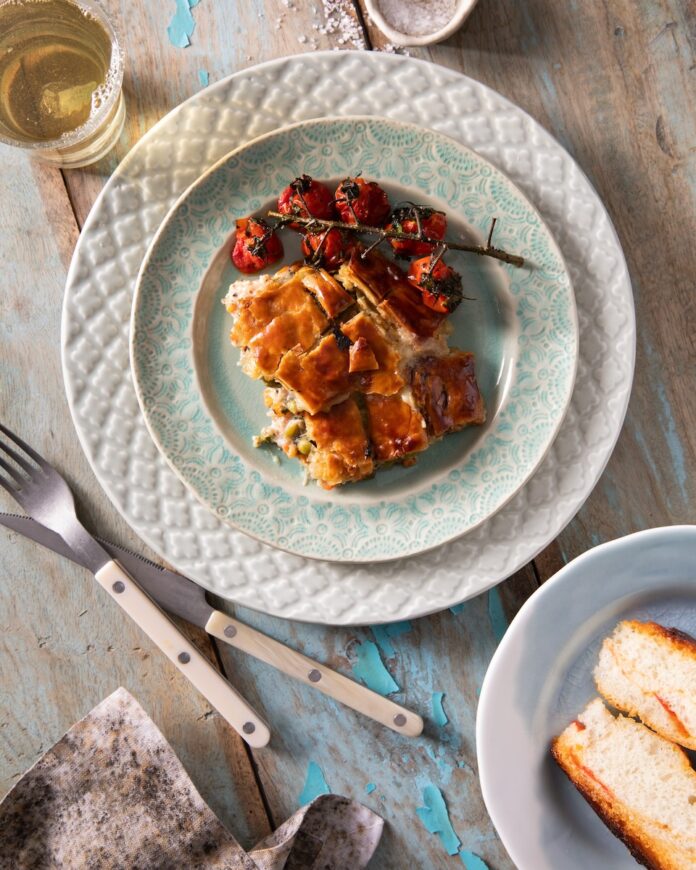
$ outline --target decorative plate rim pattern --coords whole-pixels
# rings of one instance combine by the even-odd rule
[[[231,152],[197,179],[179,198],[157,231],[139,272],[132,306],[130,356],[136,392],[150,434],[168,463],[201,502],[222,519],[263,542],[306,557],[351,562],[372,562],[412,555],[440,545],[479,526],[514,495],[541,462],[561,424],[571,398],[577,359],[577,319],[573,291],[565,263],[552,235],[532,205],[506,176],[470,149],[455,140],[413,125],[374,116],[312,119],[268,133]],[[350,157],[338,170],[335,150],[324,156],[326,145],[345,130],[354,132],[349,154],[361,153],[361,166],[372,162],[394,137],[398,144],[440,160],[446,176],[425,161],[419,164],[418,184],[425,192],[438,184],[449,191],[447,205],[484,236],[489,220],[489,201],[494,198],[499,224],[498,245],[524,254],[534,269],[503,267],[517,309],[518,353],[508,402],[499,409],[483,437],[452,469],[422,483],[415,493],[362,505],[347,486],[334,490],[330,501],[316,499],[316,486],[310,484],[300,497],[268,480],[240,457],[219,431],[198,389],[190,334],[199,287],[211,262],[233,228],[236,211],[218,208],[225,192],[234,195],[237,181],[254,191],[245,198],[271,199],[285,180],[284,170],[272,175],[272,160],[309,159],[315,176],[338,177],[350,168]],[[213,244],[206,243],[197,225],[211,208],[214,212]],[[401,183],[396,155],[378,180]],[[175,371],[176,389],[169,383]],[[466,195],[466,213],[460,199]]]
[[[631,284],[619,241],[605,208],[584,173],[558,142],[524,111],[480,82],[428,62],[396,55],[327,51],[274,60],[237,73],[194,96],[166,116],[135,145],[101,192],[86,222],[68,274],[62,324],[62,355],[67,396],[78,436],[94,472],[116,508],[137,533],[165,559],[211,591],[236,603],[286,618],[332,624],[360,624],[413,618],[452,606],[495,585],[528,562],[561,531],[591,492],[612,453],[628,407],[635,359],[636,333]],[[361,112],[410,119],[415,108],[424,124],[468,144],[508,174],[538,208],[560,244],[575,288],[580,330],[579,365],[569,412],[548,454],[528,483],[497,515],[472,532],[424,555],[363,568],[305,560],[262,545],[213,518],[184,487],[157,451],[142,420],[130,376],[127,344],[132,285],[152,236],[179,194],[231,148],[289,121],[352,113],[359,104]],[[329,77],[332,88],[315,87]]]

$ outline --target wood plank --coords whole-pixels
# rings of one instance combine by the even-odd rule
[[[19,776],[71,725],[121,684],[130,690],[169,739],[206,800],[247,846],[269,831],[269,824],[243,743],[176,670],[82,570],[2,528],[0,532],[0,610],[2,626],[0,641],[0,695],[5,698],[0,725],[0,793],[5,793]],[[66,269],[77,232],[60,173],[28,162],[21,154],[7,148],[0,180],[0,202],[22,203],[22,208],[5,209],[7,224],[0,240],[0,265],[4,273],[0,417],[66,473],[82,504],[86,524],[115,540],[142,552],[143,546],[120,519],[97,484],[77,442],[64,395],[60,365],[60,310]],[[203,632],[188,628],[188,635],[213,657],[212,644]],[[4,490],[0,495],[0,510],[19,511]]]
[[[635,383],[626,425],[606,471],[593,494],[550,551],[536,561],[542,580],[564,563],[600,542],[650,526],[693,521],[696,481],[688,472],[696,459],[696,368],[693,364],[696,335],[696,303],[693,290],[696,250],[691,238],[696,206],[696,139],[694,62],[696,9],[692,3],[664,0],[659,3],[555,4],[542,0],[520,3],[504,0],[498,3],[480,3],[459,33],[440,45],[408,52],[460,71],[486,83],[525,108],[568,148],[592,181],[610,211],[625,250],[634,285],[638,330],[638,353]],[[371,42],[382,46],[385,41],[374,26],[368,26]]]
[[[693,4],[672,3],[648,4],[618,3],[595,24],[598,44],[600,28],[604,35],[595,73],[574,64],[564,81],[567,126],[576,125],[575,145],[580,160],[593,179],[612,214],[627,255],[633,279],[638,323],[638,352],[635,384],[625,428],[606,473],[576,520],[559,539],[566,558],[572,558],[592,545],[636,530],[657,525],[693,521],[696,483],[688,472],[696,458],[696,419],[694,350],[696,319],[693,285],[696,254],[691,238],[696,206],[696,127],[694,123],[693,34],[696,17]],[[584,108],[569,102],[571,83],[589,96]],[[610,83],[599,84],[599,69],[612,69]]]
[[[312,13],[312,6],[301,3],[287,3],[282,0],[258,0],[254,2],[199,3],[192,11],[196,24],[189,48],[182,49],[171,45],[166,30],[175,8],[175,3],[120,3],[115,0],[108,0],[103,4],[121,32],[126,59],[124,86],[127,114],[124,131],[115,149],[101,161],[87,168],[64,171],[66,184],[81,227],[99,192],[120,161],[140,137],[168,112],[202,88],[198,71],[208,72],[210,84],[250,65],[293,54],[331,48],[335,45],[335,36],[312,27],[325,28],[326,23],[320,14],[321,2],[316,2],[317,15]]]
[[[424,715],[427,724],[423,735],[411,741],[337,704],[327,698],[220,643],[220,652],[228,672],[233,673],[244,694],[263,712],[276,729],[271,747],[253,753],[273,817],[281,820],[296,809],[310,760],[319,764],[332,791],[360,800],[384,817],[388,825],[373,864],[381,870],[403,870],[405,855],[413,867],[444,868],[454,865],[436,836],[426,832],[414,811],[422,804],[422,788],[430,782],[439,787],[445,796],[453,824],[464,845],[499,870],[513,867],[500,843],[483,804],[478,783],[474,732],[478,690],[502,629],[538,584],[532,570],[524,569],[496,590],[471,600],[456,614],[448,611],[413,622],[411,630],[391,639],[395,655],[382,657],[402,691],[392,698]],[[291,623],[238,608],[236,617],[349,676],[358,643],[375,638],[370,628],[335,628]],[[444,707],[451,723],[440,729],[432,719],[432,692],[445,691]],[[364,787],[372,781],[378,788],[368,795]],[[499,600],[504,618],[495,612]]]

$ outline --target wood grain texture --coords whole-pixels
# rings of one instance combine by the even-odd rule
[[[676,0],[599,3],[552,3],[547,0],[481,0],[461,30],[443,44],[408,52],[460,71],[491,86],[521,106],[555,135],[583,168],[607,206],[624,247],[634,287],[638,332],[636,378],[626,423],[616,449],[595,491],[549,552],[536,560],[542,581],[559,567],[595,544],[638,530],[666,524],[693,522],[696,503],[696,481],[690,472],[696,461],[696,286],[696,249],[691,240],[696,212],[696,120],[693,109],[696,92],[696,3]],[[367,24],[372,43],[383,46],[385,40],[373,25]]]
[[[443,691],[450,724],[440,729],[431,720],[418,740],[403,739],[220,643],[219,654],[234,683],[271,723],[276,739],[250,761],[238,739],[81,571],[0,530],[0,676],[4,703],[0,725],[0,791],[4,791],[68,726],[120,683],[128,687],[161,726],[206,799],[245,844],[259,836],[278,823],[296,808],[310,759],[319,764],[332,790],[357,797],[389,821],[374,867],[455,867],[436,837],[427,833],[414,814],[427,781],[441,787],[464,847],[481,855],[493,870],[512,867],[484,810],[477,782],[474,731],[477,691],[505,624],[534,589],[571,558],[602,541],[648,526],[693,521],[696,487],[691,471],[696,459],[696,293],[696,247],[690,239],[696,216],[696,122],[694,118],[696,7],[677,0],[554,3],[550,0],[481,0],[464,27],[444,44],[408,53],[466,73],[508,96],[549,129],[578,160],[609,208],[626,253],[634,283],[638,323],[638,356],[635,386],[624,432],[597,489],[567,529],[523,572],[461,608],[414,622],[411,631],[393,639],[394,655],[383,658],[403,691],[394,697],[429,718],[432,692]],[[59,365],[59,312],[63,280],[78,230],[100,189],[123,155],[164,113],[201,88],[197,71],[207,70],[211,82],[253,63],[312,49],[338,47],[338,37],[311,28],[321,22],[319,1],[287,5],[281,0],[204,0],[193,9],[196,26],[189,49],[173,48],[165,32],[175,5],[106,2],[121,28],[126,54],[127,126],[116,150],[94,167],[63,173],[33,167],[5,148],[0,202],[19,206],[4,210],[0,254],[3,275],[0,356],[0,415],[64,468],[90,512],[89,524],[121,543],[144,550],[102,495],[77,444],[63,395]],[[244,610],[237,617],[349,676],[358,643],[375,637],[370,629],[348,630],[287,623]],[[216,651],[193,629],[190,636],[214,659]],[[386,42],[368,21],[370,44],[383,48]],[[38,636],[28,625],[46,625]]]
[[[403,870],[406,855],[412,867],[447,868],[456,862],[446,854],[438,838],[425,830],[414,810],[423,805],[422,790],[430,782],[442,789],[454,827],[466,848],[483,857],[491,868],[513,868],[496,835],[482,801],[478,782],[474,734],[477,698],[487,665],[499,639],[491,614],[488,593],[469,601],[457,615],[449,611],[412,622],[412,630],[391,639],[395,655],[381,655],[402,691],[390,697],[422,715],[426,723],[422,736],[407,739],[349,710],[300,683],[279,678],[277,672],[221,644],[220,652],[227,671],[236,674],[235,680],[247,698],[276,726],[272,750],[253,753],[274,821],[284,818],[296,809],[310,760],[319,765],[332,791],[361,801],[384,817],[388,824],[373,865],[381,870]],[[358,643],[375,639],[370,628],[353,629],[298,625],[238,608],[236,617],[350,677]],[[504,586],[503,609],[510,618],[537,586],[532,571],[524,570]],[[445,692],[444,707],[450,722],[441,729],[432,719],[432,693]],[[369,782],[378,786],[370,795],[364,790]]]
[[[268,822],[242,741],[227,727],[179,673],[119,609],[85,571],[2,529],[0,533],[0,696],[3,700],[0,716],[0,792],[4,794],[16,780],[65,730],[121,684],[130,690],[169,739],[209,804],[243,841],[250,843],[269,831]],[[78,232],[59,172],[32,165],[12,149],[3,149],[3,171],[0,175],[0,197],[9,225],[0,237],[0,264],[3,273],[0,378],[0,419],[24,437],[66,474],[84,508],[82,515],[87,526],[142,552],[142,545],[114,511],[93,476],[77,442],[64,395],[60,365],[60,311],[67,263]],[[214,659],[211,643],[205,634],[186,626],[187,634]],[[0,510],[17,511],[17,507],[5,493],[0,491]],[[8,208],[7,203],[21,203],[21,208]]]
[[[204,0],[192,10],[196,25],[189,48],[181,49],[170,44],[166,30],[175,8],[175,3],[120,3],[110,0],[104,3],[119,29],[126,56],[124,87],[127,111],[126,123],[117,147],[102,160],[88,168],[64,171],[65,179],[80,227],[105,182],[134,143],[169,111],[200,90],[199,70],[207,71],[210,84],[250,65],[314,49],[330,49],[335,44],[330,36],[312,29],[312,24],[321,23],[322,19],[313,15],[309,4],[296,2],[288,5],[280,0],[254,0],[250,2]]]

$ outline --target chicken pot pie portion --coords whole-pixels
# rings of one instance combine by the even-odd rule
[[[326,489],[372,476],[381,467],[392,463],[413,464],[417,454],[448,433],[486,421],[485,405],[477,384],[473,354],[448,347],[448,316],[429,309],[397,264],[374,251],[366,255],[354,254],[334,276],[319,267],[297,264],[280,269],[275,275],[233,282],[223,302],[234,320],[229,339],[241,352],[240,365],[247,375],[265,382],[264,398],[272,422],[255,438],[255,444],[272,443],[305,465],[307,475]]]

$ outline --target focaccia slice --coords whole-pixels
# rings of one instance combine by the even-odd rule
[[[628,620],[619,623],[611,636],[605,639],[601,648],[594,676],[598,690],[613,706],[631,716],[638,716],[644,723],[663,736],[692,750],[696,750],[696,640],[683,632],[651,622]]]
[[[551,745],[554,758],[578,790],[612,832],[624,842],[638,862],[653,870],[685,870],[696,867],[696,774],[683,750],[653,732],[644,725],[620,714],[614,718],[599,699],[594,699]]]

